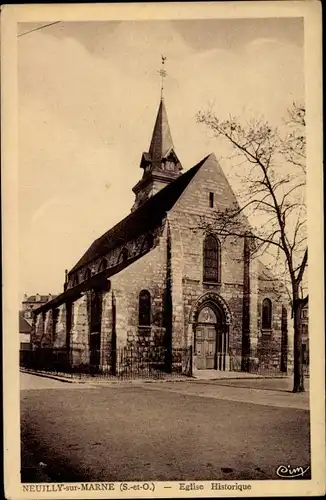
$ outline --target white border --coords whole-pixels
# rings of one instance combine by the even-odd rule
[[[308,481],[260,481],[240,482],[251,484],[251,491],[213,491],[205,486],[205,490],[184,492],[178,489],[178,483],[168,483],[172,489],[163,488],[168,484],[155,482],[155,492],[119,492],[119,485],[117,491],[69,492],[69,498],[120,498],[168,497],[265,496],[307,496],[325,493],[325,465],[324,350],[323,230],[322,165],[322,102],[321,4],[316,1],[288,1],[260,2],[253,2],[136,4],[28,5],[3,6],[1,20],[1,59],[2,91],[1,95],[2,123],[2,203],[3,224],[2,228],[3,244],[3,326],[4,432],[5,460],[5,486],[6,498],[18,499],[23,498],[67,498],[67,492],[23,493],[20,483],[19,396],[18,326],[17,303],[19,266],[18,250],[17,127],[17,22],[50,22],[56,20],[69,21],[183,19],[277,17],[304,17],[305,33],[305,73],[307,120],[307,152],[308,174],[307,178],[309,243],[309,316],[311,373],[310,379],[312,479]],[[211,483],[203,480],[202,485]]]

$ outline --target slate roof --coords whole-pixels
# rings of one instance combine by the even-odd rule
[[[160,225],[169,210],[171,209],[208,157],[208,155],[199,163],[180,176],[145,202],[141,206],[96,240],[92,244],[83,256],[70,271],[69,275],[86,264],[105,254],[109,251],[149,231],[153,230]]]
[[[31,326],[23,316],[21,312],[19,312],[19,333],[27,333],[27,334],[31,333]]]

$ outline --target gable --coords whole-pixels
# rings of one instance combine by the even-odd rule
[[[210,154],[205,160],[198,171],[173,207],[172,213],[183,211],[212,219],[216,218],[216,214],[231,208],[239,207],[236,197],[221,167],[214,154]],[[246,217],[241,214],[241,223],[243,231],[252,231],[251,227]],[[211,209],[210,205],[210,193],[213,193],[214,205]]]

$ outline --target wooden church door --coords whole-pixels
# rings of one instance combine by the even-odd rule
[[[225,341],[225,334],[220,315],[217,316],[213,310],[207,306],[200,311],[196,327],[195,338],[195,353],[197,361],[197,369],[224,369],[223,357],[225,356],[225,350],[226,346]]]
[[[196,345],[197,365],[197,369],[215,369],[216,342],[216,334],[215,325],[198,325],[196,331]]]

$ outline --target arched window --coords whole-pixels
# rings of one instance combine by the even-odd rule
[[[218,283],[221,281],[220,270],[220,245],[217,239],[212,235],[207,235],[204,241],[204,245],[203,266],[204,267],[203,280],[205,282]]]
[[[72,286],[75,286],[79,284],[79,278],[77,273],[76,273],[73,278],[72,282]]]
[[[272,304],[270,299],[269,298],[265,298],[262,303],[262,329],[264,329],[268,330],[272,328]]]
[[[142,252],[146,252],[150,250],[153,246],[154,242],[154,238],[152,234],[148,234],[145,238],[142,245]]]
[[[128,250],[125,248],[123,248],[120,253],[118,261],[118,263],[126,263],[128,259]]]
[[[139,295],[139,326],[150,326],[151,322],[151,298],[150,294],[148,290],[142,290]]]
[[[84,274],[84,281],[85,281],[91,278],[91,271],[88,267],[88,270],[87,268]]]
[[[107,259],[103,258],[100,263],[99,265],[98,272],[101,272],[107,269],[108,265],[108,263]]]

